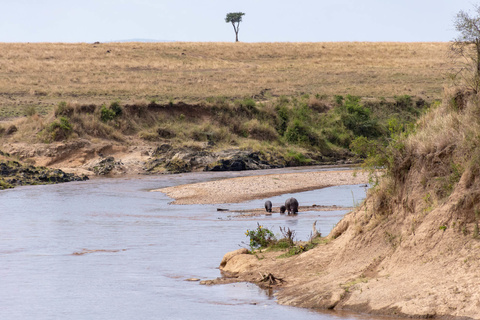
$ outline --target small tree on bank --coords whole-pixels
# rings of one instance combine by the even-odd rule
[[[476,16],[470,16],[466,11],[460,11],[457,15],[454,21],[455,28],[460,34],[454,41],[451,48],[455,56],[464,59],[464,64],[458,73],[463,77],[467,84],[476,92],[480,91],[480,5],[474,5]]]
[[[233,13],[229,13],[226,15],[225,22],[228,23],[232,23],[236,36],[236,42],[240,41],[238,39],[239,25],[242,20],[242,16],[246,14],[245,13],[239,12],[235,12]]]

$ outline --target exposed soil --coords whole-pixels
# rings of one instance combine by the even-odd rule
[[[52,168],[60,169],[66,172],[95,176],[95,169],[101,162],[109,157],[113,157],[118,160],[114,168],[105,174],[111,175],[126,174],[136,174],[144,172],[144,164],[147,160],[153,148],[145,145],[126,146],[118,143],[104,142],[95,143],[81,139],[68,142],[57,142],[46,145],[44,144],[6,143],[1,149],[24,162],[37,166],[46,166]]]
[[[290,258],[278,258],[284,252],[258,252],[254,255],[239,251],[227,254],[219,267],[224,277],[217,282],[246,281],[265,286],[265,274],[284,280],[268,285],[274,289],[278,289],[276,295],[279,303],[298,307],[355,311],[365,313],[420,318],[459,319],[480,319],[480,287],[478,280],[480,273],[480,240],[474,226],[459,218],[451,219],[450,213],[454,213],[465,192],[468,179],[462,179],[453,193],[446,202],[433,209],[423,210],[421,193],[410,183],[400,200],[390,204],[391,212],[377,211],[380,196],[371,192],[363,205],[344,217],[318,247]],[[213,280],[204,284],[215,284],[218,280]]]

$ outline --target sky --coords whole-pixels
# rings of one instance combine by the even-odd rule
[[[236,0],[31,0],[0,0],[0,42],[102,42],[135,39],[147,39],[163,41],[212,42],[231,42],[236,39],[232,25],[224,21],[227,12],[245,12],[243,20],[240,25],[239,40],[245,42],[319,42],[342,41],[392,41],[397,42],[438,41],[451,41],[457,36],[453,24],[456,14],[461,10],[473,13],[473,6],[479,2],[468,0]]]

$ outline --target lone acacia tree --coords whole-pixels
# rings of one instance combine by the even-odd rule
[[[466,11],[460,11],[457,15],[454,21],[455,28],[460,34],[454,41],[452,45],[452,50],[456,57],[463,58],[464,63],[459,72],[467,83],[467,85],[470,85],[475,92],[479,92],[480,88],[480,5],[474,5],[476,16],[470,16]]]
[[[232,23],[236,36],[236,42],[240,41],[238,39],[239,25],[242,20],[242,16],[246,14],[245,13],[239,12],[232,12],[234,13],[229,13],[227,14],[225,19],[226,23]]]

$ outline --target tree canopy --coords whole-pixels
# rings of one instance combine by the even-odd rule
[[[480,6],[475,4],[475,16],[470,16],[466,11],[461,11],[458,13],[454,22],[455,29],[459,32],[459,36],[454,41],[452,47],[453,52],[458,56],[464,58],[466,63],[461,71],[466,71],[470,73],[470,76],[467,76],[466,80],[476,92],[480,89]]]
[[[227,14],[225,20],[226,23],[232,23],[236,36],[236,42],[240,41],[238,39],[239,25],[242,20],[242,17],[246,14],[242,12],[233,12]]]

